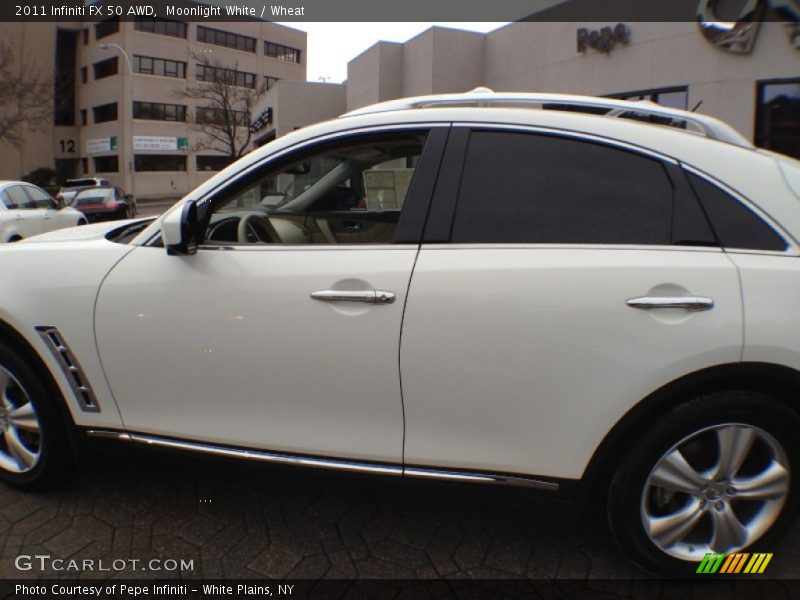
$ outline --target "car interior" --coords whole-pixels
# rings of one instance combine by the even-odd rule
[[[380,140],[334,149],[311,155],[276,169],[217,203],[206,230],[205,245],[258,244],[391,244],[422,146],[422,140],[415,136]]]

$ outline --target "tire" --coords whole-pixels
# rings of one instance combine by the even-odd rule
[[[8,243],[12,243],[20,241],[23,239],[21,236],[12,236],[8,241]]]
[[[12,486],[29,490],[39,490],[48,488],[58,483],[70,473],[74,464],[74,455],[70,444],[65,421],[55,403],[54,394],[36,367],[24,358],[23,354],[0,342],[0,436],[0,480]]]
[[[87,222],[85,219],[81,219],[77,222],[77,226],[82,226],[87,224]]]
[[[796,412],[765,394],[743,391],[729,391],[700,396],[674,407],[633,443],[612,477],[607,504],[607,516],[612,535],[624,553],[642,569],[658,575],[692,576],[708,551],[723,554],[761,550],[771,552],[779,536],[786,530],[797,512],[800,483],[800,445],[797,434],[800,418]],[[756,487],[767,470],[777,476],[768,491]],[[734,450],[725,453],[721,448],[740,449],[741,461]],[[720,456],[731,459],[727,464],[740,466],[726,467]],[[677,521],[686,525],[685,529],[673,527]]]

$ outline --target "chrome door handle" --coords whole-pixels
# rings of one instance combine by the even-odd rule
[[[322,290],[311,293],[311,298],[316,300],[328,302],[356,302],[376,304],[392,304],[395,300],[395,293],[381,290],[355,291],[327,290]]]
[[[713,299],[705,297],[695,296],[690,296],[686,297],[640,297],[632,298],[626,301],[626,305],[630,307],[644,310],[677,308],[689,311],[707,311],[713,309],[715,304]]]

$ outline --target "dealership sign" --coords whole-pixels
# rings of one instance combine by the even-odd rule
[[[184,137],[145,136],[133,136],[133,150],[139,150],[150,151],[154,150],[158,151],[165,150],[188,150],[188,138]]]
[[[87,154],[94,154],[118,150],[118,141],[116,136],[111,136],[111,137],[92,139],[86,140],[85,146]]]
[[[766,11],[770,7],[783,19],[787,22],[790,43],[796,48],[800,49],[800,0],[748,0],[739,15],[736,21],[731,22],[718,20],[715,11],[717,0],[700,0],[697,12],[697,20],[704,37],[719,48],[731,53],[742,54],[749,54],[753,49],[760,24]]]

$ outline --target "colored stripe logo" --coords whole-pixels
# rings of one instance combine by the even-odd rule
[[[773,553],[739,553],[727,554],[707,553],[696,569],[696,573],[701,574],[763,574],[767,566],[773,557]]]

